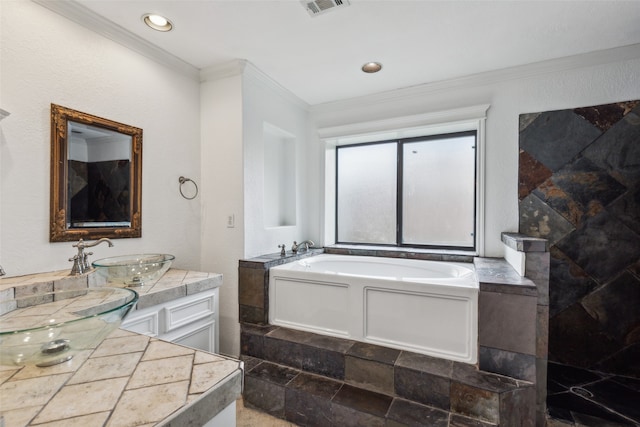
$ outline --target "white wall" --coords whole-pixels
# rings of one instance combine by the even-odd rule
[[[203,270],[222,273],[224,278],[220,293],[220,351],[225,354],[238,355],[240,332],[238,320],[238,260],[244,257],[243,184],[242,77],[239,73],[223,78],[204,79],[201,85],[201,104],[202,142],[201,149],[202,179],[201,192],[203,215],[202,228],[201,264]],[[235,227],[231,228],[227,227],[227,215],[235,215]]]
[[[308,171],[306,166],[308,113],[307,105],[293,96],[248,64],[245,69],[243,83],[243,122],[244,157],[245,243],[245,257],[254,257],[262,254],[279,252],[278,245],[284,243],[289,251],[294,240],[298,242],[309,239],[317,239],[319,234],[309,235],[305,226],[307,222],[303,208],[309,195],[306,190]],[[296,218],[294,226],[272,227],[265,227],[264,218],[264,156],[265,146],[264,127],[265,123],[285,132],[295,143],[295,161],[286,166],[287,178],[295,183],[296,201]]]
[[[141,128],[143,133],[142,239],[115,239],[113,249],[103,245],[93,248],[93,259],[122,254],[155,251],[175,254],[177,268],[200,269],[200,198],[187,202],[178,193],[178,177],[184,175],[200,183],[200,127],[199,82],[167,68],[29,1],[0,1],[0,107],[12,114],[0,122],[0,224],[0,263],[10,276],[70,268],[68,260],[75,252],[70,243],[49,243],[50,104],[53,103]]]
[[[238,355],[240,350],[240,328],[238,318],[238,260],[278,251],[277,245],[285,242],[289,248],[293,241],[314,237],[303,234],[303,225],[307,221],[301,213],[305,198],[306,173],[305,164],[308,119],[305,105],[245,61],[236,61],[218,68],[203,70],[201,92],[203,213],[202,232],[202,266],[203,270],[223,273],[224,281],[220,295],[220,351],[225,354]],[[290,179],[297,182],[297,217],[295,226],[268,228],[264,226],[264,123],[282,130],[295,139],[297,162],[291,165]],[[228,228],[228,215],[235,215],[235,227]]]
[[[350,124],[452,109],[490,103],[486,124],[486,160],[485,257],[503,257],[500,232],[518,230],[518,127],[520,114],[603,104],[640,98],[640,47],[636,45],[629,48],[541,64],[429,85],[399,91],[315,106],[310,109],[316,128],[328,128]],[[320,172],[310,177],[314,182],[309,185],[321,188],[324,177]],[[324,153],[317,149],[311,163],[321,163]],[[314,145],[322,145],[316,135]]]

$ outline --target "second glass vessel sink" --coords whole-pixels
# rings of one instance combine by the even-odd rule
[[[100,259],[92,262],[92,266],[96,269],[96,273],[104,278],[108,284],[123,285],[131,287],[143,286],[144,284],[155,281],[163,275],[170,267],[175,257],[169,254],[134,254]]]

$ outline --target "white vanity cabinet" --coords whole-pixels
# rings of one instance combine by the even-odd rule
[[[134,332],[162,339],[171,342],[206,351],[212,353],[217,353],[219,340],[218,333],[219,307],[218,288],[214,288],[167,302],[130,312],[122,323],[121,328]]]

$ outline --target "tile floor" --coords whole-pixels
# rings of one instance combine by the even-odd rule
[[[297,425],[272,416],[260,411],[245,407],[243,404],[243,399],[241,398],[236,401],[236,427],[294,427]]]
[[[617,376],[550,362],[548,369],[548,391],[547,404],[549,416],[568,425],[591,427],[601,427],[640,426],[640,379]]]

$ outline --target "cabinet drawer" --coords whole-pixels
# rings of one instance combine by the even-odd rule
[[[154,337],[159,334],[159,318],[157,310],[146,314],[138,315],[135,312],[122,323],[122,328],[130,331]]]
[[[165,320],[165,333],[198,320],[206,318],[215,314],[215,299],[216,295],[212,292],[204,296],[200,295],[195,295],[186,299],[182,299],[178,304],[169,305],[164,308]]]

